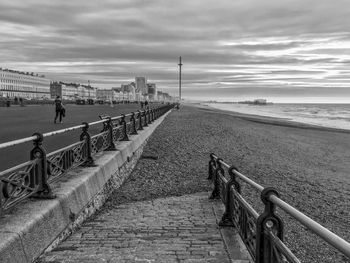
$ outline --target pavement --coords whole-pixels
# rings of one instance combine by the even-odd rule
[[[190,195],[162,198],[152,200],[121,204],[112,209],[99,212],[82,225],[80,229],[51,251],[44,254],[35,262],[40,263],[105,262],[195,262],[245,263],[252,262],[240,239],[233,228],[219,228],[217,223],[223,213],[223,206],[220,200],[208,200],[209,192],[203,192]]]

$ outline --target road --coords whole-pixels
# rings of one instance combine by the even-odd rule
[[[118,104],[113,107],[106,105],[66,105],[66,116],[63,121],[63,124],[53,124],[55,112],[53,105],[30,106],[22,107],[15,106],[7,108],[0,106],[0,143],[31,136],[35,132],[43,133],[79,125],[83,122],[91,122],[99,120],[99,115],[103,114],[108,115],[113,117],[139,110],[140,106],[137,104]],[[29,153],[33,143],[28,142],[20,145],[3,149],[0,150],[0,171],[29,160]],[[78,141],[81,131],[73,131],[64,134],[50,137],[44,139],[43,146],[48,153]],[[90,133],[95,134],[102,130],[102,124],[90,128]]]

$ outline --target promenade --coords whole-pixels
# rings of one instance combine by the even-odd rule
[[[52,262],[56,263],[89,262],[214,262],[220,263],[231,262],[248,263],[248,260],[241,260],[245,257],[239,250],[240,243],[236,241],[230,244],[228,251],[217,224],[217,219],[215,215],[221,216],[221,201],[212,201],[208,199],[209,193],[204,192],[176,197],[159,198],[152,200],[121,204],[113,209],[104,210],[85,223],[79,230],[56,248],[38,259],[36,263],[45,263]],[[236,260],[230,260],[230,252],[232,257]]]

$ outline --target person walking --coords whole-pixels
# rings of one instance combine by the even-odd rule
[[[61,98],[59,97],[61,96],[57,96],[54,102],[55,104],[55,114],[54,123],[56,123],[58,116],[59,118],[59,122],[62,123],[62,118],[64,114],[64,109]]]

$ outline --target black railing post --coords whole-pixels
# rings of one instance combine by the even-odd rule
[[[143,113],[144,118],[144,122],[143,127],[148,127],[147,114],[146,115],[147,110],[146,109]]]
[[[93,161],[92,154],[91,136],[88,131],[89,127],[89,125],[86,121],[81,124],[86,125],[82,128],[82,132],[80,136],[80,141],[85,141],[86,145],[85,146],[85,162],[81,165],[84,166],[88,166],[86,167],[95,166],[94,159]]]
[[[272,187],[266,187],[261,193],[261,199],[265,205],[264,212],[259,216],[257,220],[256,243],[256,263],[275,263],[280,262],[276,256],[273,252],[273,244],[271,240],[268,235],[268,231],[272,231],[283,243],[283,229],[284,227],[282,219],[276,214],[276,207],[274,203],[269,200],[270,195],[280,196],[277,190]]]
[[[149,109],[147,110],[148,120],[148,124],[151,124],[152,123],[151,116],[151,109]]]
[[[139,122],[138,129],[139,130],[143,130],[142,119],[142,113],[139,109],[138,111],[138,113],[137,117]]]
[[[3,205],[4,195],[3,191],[0,191],[0,216],[2,216],[3,212],[4,208],[3,210]],[[4,189],[4,186],[2,180],[0,180],[0,189]]]
[[[214,156],[214,155],[212,152],[210,155],[210,160],[208,164],[208,175],[207,180],[212,180],[214,176],[216,168],[216,162]]]
[[[130,121],[131,125],[132,129],[131,127],[131,131],[130,135],[137,135],[138,133],[137,134],[136,121],[135,114],[133,111],[131,114]]]
[[[108,121],[104,121],[102,124],[103,126],[101,133],[106,131],[110,128],[108,126]],[[104,116],[103,118],[105,118]]]
[[[211,199],[219,199],[220,197],[219,180],[219,178],[220,174],[224,175],[224,171],[221,164],[222,159],[220,158],[219,157],[216,161],[216,167],[213,179],[214,179],[213,184],[214,184],[214,188],[210,197],[208,198]]]
[[[240,194],[241,194],[241,186],[237,180],[237,178],[236,174],[232,171],[235,170],[238,172],[238,169],[234,166],[233,165],[229,167],[228,172],[230,176],[230,183],[233,187],[234,185],[235,190]]]
[[[48,179],[46,151],[45,150],[42,146],[43,138],[44,138],[42,134],[40,133],[34,133],[33,136],[38,136],[36,137],[38,138],[33,141],[34,147],[31,151],[30,154],[30,160],[34,160],[36,159],[40,161],[35,165],[33,177],[35,177],[31,179],[35,179],[33,183],[37,183],[37,188],[38,186],[36,193],[33,197],[40,198],[55,198],[55,197],[52,192],[50,185],[48,183]],[[31,185],[32,188],[35,185]]]
[[[152,107],[150,110],[150,121],[151,123],[154,122],[153,111]]]
[[[241,187],[237,180],[235,173],[234,174],[233,170],[239,171],[238,170],[235,166],[231,166],[228,170],[229,176],[230,174],[230,179],[227,184],[226,189],[226,193],[224,193],[226,196],[225,211],[220,222],[219,221],[219,226],[230,226],[230,227],[234,226],[234,223],[232,219],[233,217],[232,205],[230,195],[231,187],[233,186],[236,191],[240,194],[241,194]]]
[[[123,114],[122,113],[121,118],[122,132],[123,136],[121,140],[119,141],[127,141],[129,140],[127,132],[127,124],[125,119],[125,115]]]
[[[107,125],[109,141],[109,145],[107,149],[105,150],[108,151],[115,151],[116,149],[113,138],[113,122],[110,116],[109,118],[108,116],[107,121]]]

